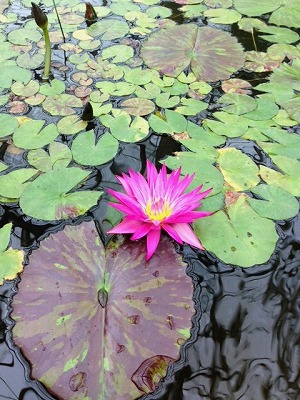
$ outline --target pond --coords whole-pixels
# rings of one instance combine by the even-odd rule
[[[36,5],[27,0],[9,2],[0,0],[0,301],[1,309],[0,338],[0,399],[119,400],[226,400],[298,400],[300,396],[299,356],[300,330],[299,299],[300,265],[300,127],[300,6],[297,0],[175,0],[115,0],[91,3],[47,0]],[[149,184],[157,196],[142,207],[152,225],[137,224],[139,210],[132,200],[136,193],[142,205]],[[127,233],[148,237],[132,241],[125,235],[111,235],[108,231],[125,222]],[[193,212],[201,204],[200,213]]]

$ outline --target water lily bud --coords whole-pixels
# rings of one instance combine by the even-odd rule
[[[46,29],[48,25],[48,19],[46,15],[36,3],[32,2],[31,1],[32,9],[32,13],[36,23],[41,29]]]
[[[95,10],[93,6],[88,2],[87,1],[86,6],[85,19],[89,21],[93,21],[97,19],[98,18]]]

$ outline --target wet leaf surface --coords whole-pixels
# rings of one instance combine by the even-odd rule
[[[78,226],[66,226],[64,230],[50,236],[42,242],[40,248],[32,253],[29,267],[23,272],[18,295],[14,297],[13,314],[16,324],[13,330],[14,340],[31,361],[34,377],[39,379],[57,395],[68,400],[109,398],[116,399],[134,398],[155,389],[161,377],[165,375],[168,364],[179,357],[179,343],[188,337],[191,320],[194,311],[191,297],[192,283],[185,273],[185,266],[168,238],[162,238],[158,251],[149,262],[145,262],[145,241],[137,242],[112,243],[105,252],[93,222],[85,222]]]
[[[245,267],[250,267],[256,264],[260,264],[265,262],[269,259],[273,252],[278,238],[276,231],[274,222],[268,219],[260,217],[251,207],[248,203],[246,197],[242,195],[236,201],[231,204],[223,211],[219,211],[214,214],[207,220],[203,219],[194,223],[195,230],[207,250],[212,252],[227,263]],[[261,238],[261,232],[264,232],[265,238],[262,242]]]
[[[193,24],[184,24],[155,33],[143,44],[141,55],[144,61],[149,67],[154,68],[169,76],[176,76],[182,71],[190,65],[193,72],[198,79],[206,81],[215,81],[221,79],[228,79],[232,73],[242,67],[244,60],[242,48],[233,37],[226,33],[211,27],[198,27]]]
[[[85,213],[90,208],[96,204],[102,192],[98,191],[75,191],[69,192],[76,186],[82,182],[90,173],[90,171],[84,171],[76,167],[71,167],[62,169],[54,170],[42,174],[27,186],[27,190],[24,190],[20,199],[20,205],[24,213],[37,219],[46,220],[57,220],[70,218],[74,218]]]

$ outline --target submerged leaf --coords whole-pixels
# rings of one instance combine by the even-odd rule
[[[191,318],[194,313],[191,280],[185,273],[185,266],[168,238],[163,237],[157,251],[149,262],[145,262],[144,242],[111,243],[106,253],[93,222],[85,222],[78,226],[69,226],[44,240],[38,250],[34,251],[30,257],[29,266],[22,275],[18,293],[14,298],[12,315],[16,322],[13,331],[14,340],[31,363],[33,377],[42,381],[54,394],[63,399],[74,400],[87,398],[91,400],[108,399],[118,400],[133,399],[154,390],[161,377],[165,376],[168,364],[179,357],[179,345],[188,338]]]

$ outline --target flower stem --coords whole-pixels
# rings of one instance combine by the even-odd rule
[[[51,46],[50,42],[49,33],[47,27],[45,27],[44,29],[43,27],[43,32],[45,43],[45,49],[44,68],[44,72],[42,78],[43,81],[48,81],[50,73],[51,55]]]

